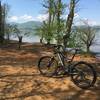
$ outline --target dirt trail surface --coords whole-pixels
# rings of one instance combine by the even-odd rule
[[[37,63],[39,58],[44,55],[48,54],[47,52],[51,51],[51,50],[39,44],[23,44],[21,50],[17,50],[17,44],[13,43],[12,44],[5,47],[0,48],[0,100],[100,100],[100,78],[98,77],[97,81],[95,85],[95,86],[88,90],[83,90],[74,85],[71,81],[69,77],[61,78],[53,78],[43,77],[43,76],[39,74],[39,72],[37,68]],[[85,60],[90,59],[88,60],[92,59],[92,61],[96,61],[95,60],[94,58],[88,58]],[[95,66],[95,68],[99,69],[100,66]],[[76,58],[79,59],[79,58],[80,57]]]

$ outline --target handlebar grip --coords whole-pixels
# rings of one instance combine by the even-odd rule
[[[54,45],[54,48],[58,48],[63,47],[62,45]]]

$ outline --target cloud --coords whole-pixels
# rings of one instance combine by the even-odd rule
[[[40,21],[41,22],[47,20],[48,16],[48,14],[40,14],[35,17],[34,17],[30,15],[25,14],[22,16],[12,16],[8,18],[9,23],[10,22],[14,22],[21,23],[29,21]]]
[[[17,16],[13,16],[9,18],[9,21],[15,21],[13,22],[18,21],[18,17]]]
[[[79,14],[75,13],[74,22],[75,25],[85,25],[85,23],[91,26],[98,25],[100,25],[100,23],[99,23],[92,19],[85,18],[80,16]]]
[[[91,19],[85,18],[79,18],[73,22],[75,23],[73,24],[78,25],[86,25],[87,24],[91,26],[98,25],[100,25],[100,24],[95,21]]]
[[[29,15],[25,14],[25,15],[19,17],[19,19],[24,19],[22,20],[26,21],[29,20],[27,21],[32,20],[33,20],[33,17]]]
[[[9,18],[8,19],[9,22],[14,22],[21,23],[29,21],[40,21],[40,22],[44,21],[48,19],[48,14],[40,14],[34,17],[30,15],[26,14],[25,14],[21,16],[12,16]],[[83,18],[77,13],[75,13],[74,22],[75,25],[83,25],[84,23],[83,24],[82,20],[87,21],[89,25],[100,25],[100,22],[97,22],[91,19]],[[61,18],[66,19],[68,16],[69,15],[62,15]],[[81,19],[81,20],[80,21],[80,19]]]
[[[97,22],[93,20],[85,18],[85,20],[84,18],[85,22],[89,24],[90,25],[97,25]]]
[[[68,16],[68,13],[66,16],[65,14],[60,17],[66,20]],[[74,14],[74,19],[79,18],[79,14],[77,13]]]
[[[79,18],[79,14],[77,13],[75,13],[74,16],[74,18]]]
[[[47,20],[48,16],[48,14],[41,14],[37,16],[36,19],[37,20],[42,22],[43,21]]]
[[[13,22],[24,23],[22,22],[32,21],[33,19],[33,17],[29,15],[26,14],[22,16],[12,16],[9,18],[8,19],[9,22]]]

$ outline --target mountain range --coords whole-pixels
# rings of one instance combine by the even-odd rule
[[[41,24],[42,26],[42,23],[38,21],[27,21],[29,22],[21,23],[17,23],[18,27],[21,28],[26,28],[33,29],[40,26]]]
[[[17,25],[19,29],[23,30],[24,31],[29,32],[33,34],[35,34],[35,29],[41,26],[43,24],[41,22],[37,21],[30,21],[22,23],[17,23],[13,22],[9,24],[12,24]]]
[[[34,33],[34,31],[36,28],[41,26],[42,24],[42,22],[36,21],[27,21],[29,22],[21,23],[11,23],[14,24],[18,25],[19,29],[24,29],[22,30],[28,31],[32,33]],[[93,28],[100,31],[100,26],[92,26]],[[81,25],[77,27],[85,28],[87,26]]]

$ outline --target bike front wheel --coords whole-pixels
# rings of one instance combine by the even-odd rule
[[[51,75],[52,77],[55,72],[55,70],[57,66],[57,61],[53,58],[55,57],[45,56],[43,57],[41,57],[38,63],[38,68],[40,72],[43,76],[49,76],[50,77]]]
[[[92,66],[88,63],[84,62],[79,62],[73,66],[71,73],[72,73],[71,76],[73,83],[77,85],[79,87],[83,89],[87,89],[91,87],[95,84],[97,76],[96,78],[96,72]]]

